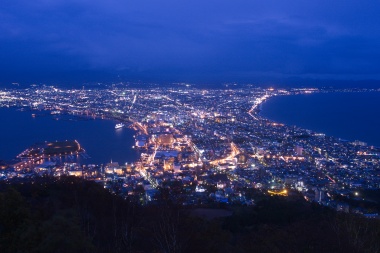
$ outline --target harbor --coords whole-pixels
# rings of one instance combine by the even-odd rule
[[[77,140],[80,145],[85,148],[86,152],[78,155],[67,154],[66,157],[50,156],[50,160],[58,162],[69,161],[76,161],[82,164],[104,164],[112,160],[123,163],[136,161],[139,157],[138,153],[132,147],[135,143],[133,136],[137,132],[129,128],[129,124],[124,121],[118,121],[111,119],[104,120],[99,118],[93,119],[92,118],[82,119],[74,115],[65,115],[61,113],[58,120],[55,120],[56,115],[51,115],[47,114],[43,117],[38,111],[34,112],[37,116],[33,118],[30,110],[19,111],[12,108],[0,108],[0,117],[5,119],[13,115],[13,122],[8,122],[2,126],[0,149],[1,160],[8,164],[22,151],[26,149],[35,143],[39,143],[46,140],[52,142],[63,140]],[[115,129],[115,124],[122,122],[127,126],[119,129]]]
[[[89,158],[85,151],[81,146],[78,141],[74,140],[64,140],[66,141],[45,142],[41,143],[37,143],[28,148],[15,157],[17,158],[11,161],[10,166],[18,170],[29,169],[34,167],[39,164],[43,163],[47,161],[58,162],[59,160],[70,161],[70,160],[75,161],[76,157],[80,156],[84,158]]]

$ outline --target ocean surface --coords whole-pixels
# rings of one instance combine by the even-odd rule
[[[361,93],[321,93],[273,97],[262,104],[262,108],[261,115],[274,121],[290,125],[294,125],[311,130],[351,141],[358,140],[366,142],[371,145],[380,147],[380,92],[365,92]]]
[[[36,143],[46,141],[77,140],[91,158],[85,159],[81,156],[73,159],[83,164],[104,164],[113,161],[122,164],[129,162],[135,162],[139,157],[138,153],[132,149],[135,131],[127,128],[117,129],[114,128],[117,122],[111,120],[91,119],[85,119],[67,115],[57,116],[49,115],[45,112],[25,111],[20,111],[13,108],[0,108],[0,116],[1,120],[0,127],[0,160],[10,160],[30,146]],[[32,113],[36,113],[36,117],[32,117]]]

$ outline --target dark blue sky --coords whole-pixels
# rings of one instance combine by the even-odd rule
[[[380,2],[369,0],[364,1],[350,0],[289,1],[223,0],[132,0],[2,0],[0,11],[0,86],[10,82],[32,83],[37,82],[70,82],[76,84],[88,81],[103,81],[114,78],[119,74],[123,80],[209,82],[237,81],[242,82],[274,82],[287,79],[349,80],[380,79]]]

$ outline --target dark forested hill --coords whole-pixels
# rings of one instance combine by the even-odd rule
[[[125,200],[111,194],[100,185],[92,182],[84,182],[74,178],[64,178],[58,181],[51,179],[40,179],[32,183],[6,184],[0,185],[0,252],[145,252],[380,252],[380,225],[378,220],[366,219],[346,214],[337,213],[317,205],[311,204],[297,198],[292,199],[270,198],[262,200],[253,207],[227,206],[232,215],[217,218],[203,217],[192,208],[185,208],[168,204],[162,201],[152,206],[140,206],[132,200]]]

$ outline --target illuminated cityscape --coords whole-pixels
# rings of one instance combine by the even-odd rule
[[[0,91],[0,106],[29,111],[32,117],[39,113],[44,113],[53,117],[68,115],[75,117],[110,119],[119,122],[115,130],[125,127],[135,129],[135,148],[140,154],[140,158],[133,163],[121,164],[115,161],[103,164],[81,164],[75,161],[59,162],[56,157],[79,156],[85,160],[89,155],[78,142],[48,144],[50,150],[45,146],[35,147],[24,151],[11,162],[2,164],[0,178],[4,181],[30,180],[42,176],[58,177],[69,175],[98,182],[115,194],[136,199],[143,205],[154,204],[160,189],[167,189],[173,202],[183,205],[206,205],[215,202],[230,204],[252,205],[256,202],[250,191],[254,190],[268,196],[276,195],[285,197],[301,193],[305,199],[338,210],[348,210],[348,204],[336,200],[336,196],[353,196],[359,199],[361,189],[380,189],[380,149],[359,141],[347,141],[308,130],[271,121],[259,115],[261,104],[272,97],[298,94],[332,92],[379,92],[375,89],[336,89],[306,88],[280,89],[251,87],[228,89],[203,89],[177,83],[174,87],[141,89],[124,87],[111,87],[104,89],[62,89],[51,86],[36,86],[25,89],[4,89]],[[351,212],[373,217],[378,215],[368,210],[351,208]]]
[[[221,0],[215,1],[186,1],[164,0],[124,1],[5,0],[0,4],[0,253],[204,253],[242,253],[249,252],[272,253],[380,253],[380,1],[296,1]]]

